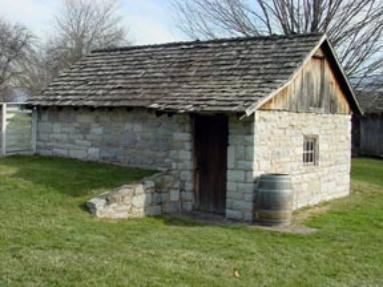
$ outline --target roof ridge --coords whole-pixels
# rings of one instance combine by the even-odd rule
[[[304,37],[317,36],[323,37],[326,33],[318,32],[309,33],[293,34],[285,35],[277,34],[261,36],[239,37],[221,38],[206,40],[179,41],[163,43],[155,44],[151,44],[137,45],[117,47],[103,48],[92,50],[90,54],[97,53],[116,52],[133,50],[138,49],[150,48],[154,48],[173,47],[185,45],[205,44],[220,43],[241,42],[257,40],[287,39],[300,38]]]

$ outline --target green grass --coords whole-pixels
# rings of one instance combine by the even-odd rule
[[[303,211],[298,214],[311,214],[304,224],[320,229],[317,233],[308,235],[285,234],[249,228],[245,225],[235,226],[211,226],[178,219],[154,218],[115,221],[94,219],[83,207],[86,200],[103,191],[150,174],[146,171],[69,160],[34,157],[15,157],[0,160],[0,286],[383,286],[383,161],[368,159],[353,160],[353,193],[350,197],[325,204],[319,208]],[[233,275],[237,270],[239,277]]]

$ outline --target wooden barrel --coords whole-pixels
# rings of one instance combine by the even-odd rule
[[[256,221],[260,224],[270,226],[285,225],[290,224],[293,207],[293,194],[290,176],[287,174],[265,174],[260,177],[259,183],[257,189],[255,215]]]

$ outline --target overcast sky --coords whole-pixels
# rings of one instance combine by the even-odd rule
[[[128,29],[130,37],[134,44],[160,43],[186,39],[176,28],[171,6],[169,0],[121,0],[121,13],[124,20],[124,24]],[[52,18],[58,11],[60,6],[60,0],[0,0],[0,16],[4,17],[8,20],[22,23],[40,37],[43,38],[49,35]]]

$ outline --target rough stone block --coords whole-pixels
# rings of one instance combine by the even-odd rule
[[[253,161],[254,157],[254,147],[252,146],[247,146],[245,149],[245,159],[249,161]]]
[[[139,123],[135,123],[133,127],[133,131],[136,132],[142,132],[143,130],[143,126],[142,124],[138,122]]]
[[[156,192],[155,191],[152,195],[152,203],[154,204],[158,204],[162,203],[162,197],[160,193]]]
[[[241,220],[242,218],[242,214],[241,212],[236,210],[226,209],[226,218],[230,219]]]
[[[91,142],[86,140],[76,139],[75,142],[76,145],[80,147],[88,147],[92,146],[92,143]]]
[[[245,182],[249,183],[253,183],[255,181],[255,177],[253,173],[254,172],[246,172],[245,181]]]
[[[88,158],[91,160],[98,160],[100,157],[100,152],[98,148],[93,148],[93,147],[88,149]]]
[[[94,120],[93,116],[92,115],[92,114],[84,112],[85,113],[78,113],[76,118],[77,120],[77,122],[82,123],[92,123]]]
[[[191,151],[179,151],[179,159],[189,161],[193,160],[192,159],[192,155]]]
[[[175,132],[173,135],[173,139],[175,140],[186,141],[191,141],[191,134],[189,133],[179,132]]]
[[[107,203],[105,198],[100,197],[96,197],[88,201],[86,204],[89,209],[89,211],[93,214],[97,216],[98,214],[96,213],[101,211],[99,210],[102,209],[106,204]]]
[[[249,202],[253,202],[255,198],[255,192],[251,193],[243,193],[243,200]]]
[[[235,146],[230,146],[228,147],[227,156],[227,165],[229,169],[234,168],[235,166],[235,161],[236,163],[235,156]]]
[[[181,198],[183,202],[188,201],[192,201],[194,197],[194,195],[192,191],[182,191],[181,194]]]
[[[155,206],[150,206],[146,208],[145,213],[146,215],[151,216],[158,216],[162,214],[162,209],[160,205],[153,205]]]
[[[235,156],[236,160],[245,160],[245,147],[242,145],[236,145],[235,148]]]
[[[49,133],[47,133],[39,132],[39,133],[38,137],[40,141],[48,141],[49,139]]]
[[[241,161],[237,161],[236,168],[243,170],[252,170],[253,166],[253,162],[251,161],[239,160]]]
[[[253,202],[250,202],[242,200],[232,200],[232,209],[234,210],[238,210],[243,212],[246,211],[251,211],[253,208]]]
[[[90,130],[90,134],[99,135],[101,136],[103,133],[103,128],[101,127],[92,127]]]
[[[184,211],[189,212],[193,210],[193,203],[191,202],[183,202],[182,205],[182,211]]]
[[[150,189],[155,187],[155,182],[152,180],[147,179],[143,181],[144,188],[145,190]]]
[[[170,198],[169,192],[165,193],[161,193],[161,201],[164,202],[169,202]]]
[[[193,164],[192,161],[184,161],[176,163],[176,169],[179,170],[191,170],[193,168]]]
[[[38,147],[37,152],[39,154],[45,156],[50,156],[54,155],[52,150],[48,149],[39,149]]]
[[[180,197],[180,194],[179,190],[170,190],[169,195],[170,193],[170,201],[179,201]]]
[[[52,130],[52,125],[50,123],[44,122],[39,122],[38,125],[38,131],[42,133],[50,133]]]
[[[237,192],[238,183],[237,182],[233,182],[229,181],[227,183],[227,191],[230,192]]]
[[[249,194],[253,194],[255,189],[255,187],[254,183],[238,183],[238,191],[241,192]]]
[[[245,177],[246,173],[244,171],[238,170],[228,170],[227,177],[228,181],[235,182],[243,182],[245,181]]]
[[[239,200],[243,200],[244,198],[243,193],[236,191],[227,191],[227,200],[234,200],[232,199]],[[228,203],[227,205],[229,205]]]
[[[69,156],[73,158],[82,159],[86,159],[87,157],[87,151],[85,150],[69,150]]]
[[[55,123],[52,125],[52,129],[54,133],[60,133],[61,131],[61,127],[63,126],[59,123]]]
[[[145,194],[140,194],[142,195],[135,195],[132,199],[132,205],[136,208],[144,208],[145,204]]]
[[[67,157],[68,155],[68,151],[64,149],[62,149],[54,148],[53,150],[53,154],[54,156]]]
[[[141,195],[145,193],[144,187],[143,184],[137,184],[135,187],[134,192],[135,190],[135,195]]]
[[[254,221],[254,217],[253,212],[244,212],[243,216],[243,220],[247,222],[252,222]]]
[[[180,174],[180,179],[183,180],[188,181],[192,181],[192,172],[190,171],[182,171]]]

